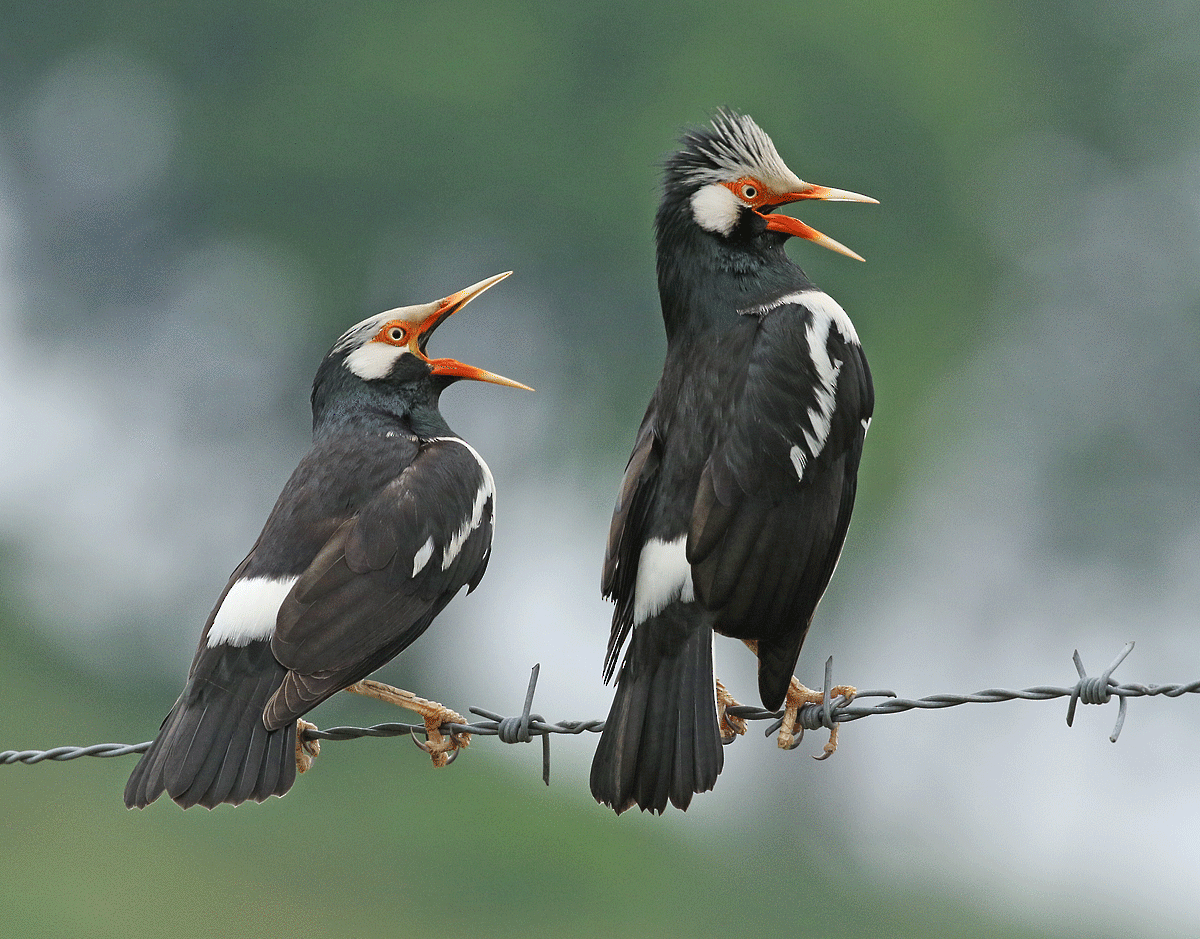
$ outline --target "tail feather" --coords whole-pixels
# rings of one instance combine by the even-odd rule
[[[708,624],[699,624],[678,604],[635,627],[619,676],[613,703],[593,761],[590,780],[593,797],[621,813],[636,804],[642,811],[663,812],[668,801],[685,811],[695,793],[712,789],[724,763],[716,711],[712,659],[712,630]]]
[[[271,795],[284,795],[294,783],[296,772],[296,757],[295,753],[296,733],[296,723],[291,721],[285,728],[268,733],[266,752],[261,763],[253,798],[261,802]]]
[[[759,640],[757,646],[759,691],[763,707],[772,711],[777,710],[782,706],[793,676],[800,651],[800,643],[803,639],[802,633],[798,640],[793,638],[778,642],[770,640]]]
[[[217,772],[209,785],[201,787],[199,778],[192,788],[199,793],[203,793],[213,805],[219,804],[229,798],[245,765],[256,765],[261,759],[262,744],[266,735],[255,734],[254,713],[251,704],[242,711],[235,724],[225,751],[221,754]],[[240,761],[235,754],[243,755]]]
[[[285,671],[274,659],[266,642],[255,642],[243,647],[222,646],[198,658],[185,690],[168,715],[152,745],[135,768],[125,788],[124,799],[127,807],[145,807],[165,792],[184,809],[198,804],[210,808],[222,803],[238,804],[249,799],[258,801],[287,792],[295,780],[295,723],[269,732],[262,721],[262,709],[283,678]]]

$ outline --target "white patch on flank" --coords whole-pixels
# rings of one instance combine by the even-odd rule
[[[790,452],[790,459],[796,471],[799,480],[803,480],[804,471],[807,464],[807,456],[801,448],[797,445],[792,445]]]
[[[814,321],[824,320],[836,327],[846,342],[855,345],[861,345],[854,326],[846,312],[834,299],[824,292],[815,289],[800,292],[781,298],[780,303],[799,303],[813,312]],[[825,325],[824,330],[828,334],[829,325]]]
[[[432,556],[434,544],[431,535],[422,546],[417,551],[414,556],[412,577],[415,578],[426,565]]]
[[[798,305],[804,303],[806,298],[810,297],[813,293],[822,293],[818,291],[802,291],[786,294],[761,304],[741,309],[737,312],[741,315],[751,315],[762,317],[779,308],[786,305]]]
[[[343,362],[344,367],[363,380],[371,380],[380,379],[388,375],[396,361],[403,355],[410,354],[408,348],[393,345],[383,342],[369,341],[363,345],[356,348],[347,355]]]
[[[720,183],[712,183],[701,188],[692,196],[691,203],[694,219],[700,227],[717,234],[728,235],[735,225],[740,211],[744,205],[730,189]]]
[[[864,437],[869,430],[871,423],[872,417],[866,417],[861,420],[861,424],[864,432]]]
[[[812,312],[814,321],[823,320],[828,322],[822,328],[827,336],[830,322],[834,325],[847,343],[861,345],[858,336],[852,322],[842,307],[826,293],[814,289],[787,294],[765,303],[739,310],[739,314],[746,315],[763,316],[785,305],[803,305]]]
[[[818,289],[789,294],[757,307],[742,311],[743,313],[762,316],[786,304],[802,305],[811,312],[811,319],[806,328],[806,339],[817,382],[814,392],[816,400],[815,406],[807,409],[813,432],[802,428],[805,447],[793,442],[789,453],[790,459],[797,472],[798,479],[803,480],[807,464],[822,452],[830,433],[836,402],[837,383],[843,363],[829,356],[828,343],[830,330],[836,328],[847,344],[859,345],[856,330],[842,307],[828,295]],[[868,418],[864,423],[864,430],[869,424]]]
[[[480,454],[468,442],[456,437],[433,438],[439,441],[456,443],[466,448],[480,465],[482,479],[473,504],[471,516],[465,520],[459,530],[454,534],[444,550],[441,567],[443,571],[448,569],[460,552],[469,535],[482,523],[484,509],[489,499],[493,503],[492,522],[494,526],[496,490],[492,473]]]
[[[635,588],[633,622],[635,626],[661,611],[670,603],[677,599],[687,603],[695,599],[690,566],[686,558],[686,535],[682,535],[669,543],[656,537],[647,541],[640,554]]]
[[[806,337],[808,341],[810,354],[818,380],[815,390],[816,406],[808,408],[808,415],[814,431],[810,434],[806,428],[803,432],[809,455],[814,459],[820,454],[830,433],[834,408],[836,404],[836,390],[842,362],[831,359],[828,350],[828,332],[831,324],[829,319],[814,315],[813,320],[806,329]]]
[[[250,641],[269,639],[273,635],[280,606],[298,578],[247,577],[235,582],[221,603],[207,636],[207,646],[211,648],[221,644],[239,647],[247,645]]]

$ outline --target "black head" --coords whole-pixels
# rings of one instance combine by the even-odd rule
[[[420,403],[436,405],[441,391],[456,380],[470,379],[530,390],[526,385],[450,358],[432,359],[425,354],[428,339],[440,324],[479,295],[512,273],[506,271],[434,302],[389,310],[367,318],[349,329],[339,338],[322,362],[314,379],[312,398],[314,425],[319,425],[325,414],[358,399],[386,410],[407,410]]]
[[[723,110],[719,111],[709,127],[690,130],[681,137],[680,149],[665,160],[664,194],[657,221],[660,246],[681,227],[693,226],[719,239],[737,244],[767,231],[779,232],[782,238],[798,236],[862,261],[856,253],[792,217],[771,214],[777,207],[800,200],[813,199],[875,203],[875,199],[852,192],[805,183],[786,166],[768,135],[748,116]]]

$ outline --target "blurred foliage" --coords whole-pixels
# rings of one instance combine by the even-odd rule
[[[1064,124],[1125,160],[1143,159],[1146,140],[1110,117],[1114,99],[1153,102],[1158,72],[1131,83],[1119,74],[1128,34],[1078,31],[1084,5],[932,0],[757,4],[602,2],[162,2],[111,0],[73,4],[0,3],[0,153],[14,168],[29,229],[21,238],[46,253],[44,279],[63,288],[34,291],[26,317],[44,331],[63,329],[62,294],[82,297],[74,316],[87,323],[98,305],[152,304],[169,257],[215,236],[262,240],[307,273],[314,298],[279,328],[304,329],[315,357],[350,319],[424,294],[446,260],[472,264],[447,289],[510,266],[539,298],[562,358],[544,364],[569,390],[551,461],[622,461],[662,360],[651,233],[659,160],[682,129],[724,104],[752,113],[801,177],[879,197],[881,206],[804,206],[802,216],[867,257],[866,266],[798,244],[792,255],[851,312],[872,362],[880,401],[864,463],[857,527],[868,536],[899,492],[927,394],[995,330],[993,298],[1003,271],[979,214],[997,150],[1013,136]],[[837,837],[818,839],[798,805],[721,844],[685,838],[652,818],[613,818],[579,793],[543,791],[527,758],[483,744],[447,773],[435,774],[406,745],[371,741],[333,745],[285,801],[208,814],[160,805],[140,814],[119,807],[129,759],[0,769],[6,832],[0,855],[7,932],[40,936],[385,934],[443,936],[804,934],[1026,936],[943,899],[898,893],[849,868]],[[87,54],[142,63],[169,86],[175,136],[165,177],[122,207],[38,214],[55,193],[28,141],[29,102],[50,73]],[[6,622],[0,624],[5,747],[142,739],[174,690],[103,687]],[[1168,87],[1195,88],[1184,53],[1163,68]]]
[[[565,449],[583,457],[626,448],[661,363],[662,343],[654,288],[651,221],[657,198],[657,164],[685,125],[702,121],[719,104],[741,108],[758,118],[802,177],[878,196],[882,207],[805,206],[803,214],[868,257],[865,267],[801,244],[792,253],[851,312],[868,349],[881,393],[861,496],[868,505],[888,500],[905,457],[906,422],[926,391],[984,335],[993,265],[973,217],[972,172],[1003,137],[1040,120],[1039,74],[1024,54],[1025,28],[1007,7],[926,0],[898,6],[864,1],[830,6],[775,2],[730,9],[705,2],[665,5],[626,2],[558,5],[483,2],[295,4],[229,2],[146,4],[112,0],[68,9],[13,5],[0,43],[14,89],[3,103],[11,109],[59,58],[99,49],[145,61],[173,83],[179,106],[177,153],[157,209],[178,241],[194,241],[215,230],[250,233],[283,246],[313,271],[320,345],[349,318],[405,297],[438,246],[467,244],[541,288],[553,321],[545,325],[566,337],[564,361],[546,364],[567,376],[584,409],[564,432]],[[618,382],[599,353],[621,336]]]

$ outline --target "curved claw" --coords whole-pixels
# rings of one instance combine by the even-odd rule
[[[427,754],[433,755],[432,747],[426,742],[419,740],[416,736],[415,728],[410,728],[410,735],[414,745]]]
[[[830,731],[830,736],[823,749],[823,753],[818,756],[814,755],[813,759],[820,761],[826,760],[833,755],[837,748],[837,738],[839,725],[834,724]]]
[[[313,738],[307,738],[303,735],[309,730],[316,731],[318,726],[301,718],[297,720],[297,732],[295,754],[297,773],[304,773],[310,769],[315,759],[320,754],[320,740]]]
[[[461,748],[469,745],[470,739],[468,734],[450,733],[445,740],[433,743],[417,739],[415,727],[410,727],[410,736],[415,746],[431,757],[435,768],[444,768],[455,761]]]
[[[747,729],[745,719],[736,715],[728,713],[730,708],[739,706],[738,702],[733,698],[718,677],[715,681],[715,689],[718,724],[722,745],[729,745],[738,736],[744,735]]]

